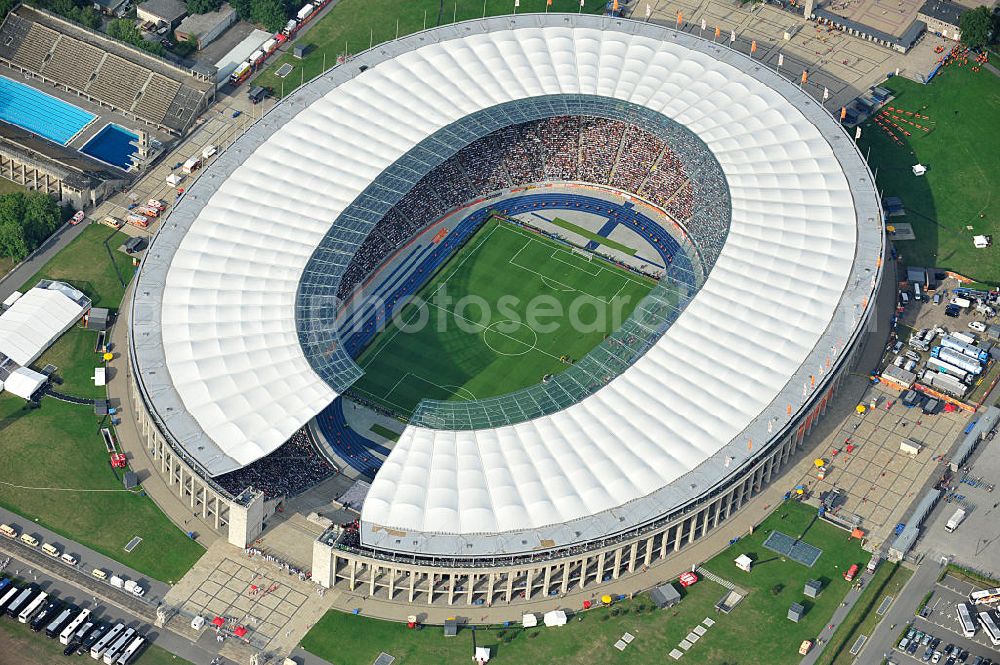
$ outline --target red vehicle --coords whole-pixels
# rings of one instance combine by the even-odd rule
[[[70,224],[73,225],[79,224],[85,217],[84,211],[77,211],[70,220]]]
[[[683,573],[679,577],[679,581],[682,587],[688,587],[696,583],[699,579],[697,575],[693,572],[688,571]]]
[[[853,580],[859,570],[859,566],[856,564],[852,564],[848,570],[844,574],[844,579],[849,582]]]

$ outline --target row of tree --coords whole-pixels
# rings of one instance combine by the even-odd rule
[[[101,23],[101,16],[94,8],[92,3],[81,0],[77,3],[73,0],[33,0],[33,4],[94,30],[100,29]]]
[[[47,194],[35,192],[17,192],[0,195],[0,254],[15,261],[21,261],[44,242],[62,223],[62,211],[54,199]]]
[[[137,26],[134,19],[126,18],[111,20],[107,28],[107,34],[111,37],[127,43],[159,56],[165,55],[165,48],[157,41],[147,41]]]

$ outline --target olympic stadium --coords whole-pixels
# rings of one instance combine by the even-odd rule
[[[487,19],[423,31],[354,56],[282,101],[202,174],[162,226],[143,262],[129,312],[132,394],[142,431],[167,481],[239,548],[255,541],[282,498],[238,479],[292,440],[311,440],[342,468],[366,477],[357,522],[330,525],[312,545],[313,580],[407,602],[509,602],[590,587],[655,564],[724,522],[775,477],[825,410],[871,324],[884,253],[882,213],[870,171],[839,123],[800,87],[722,45],[650,24],[610,18],[548,14]],[[466,286],[497,293],[520,289],[583,293],[603,303],[612,288],[637,296],[621,323],[583,336],[517,338],[513,332],[489,339],[497,319],[463,338],[419,337],[401,345],[390,323],[407,318],[414,298],[454,277]],[[343,418],[345,400],[405,422],[396,443],[368,446],[356,430],[328,425]],[[447,365],[457,378],[433,382]],[[503,363],[479,362],[491,350]]]

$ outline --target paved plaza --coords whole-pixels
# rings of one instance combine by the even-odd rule
[[[838,488],[846,492],[847,501],[839,510],[841,515],[854,514],[860,516],[869,541],[875,547],[890,543],[895,525],[901,521],[908,507],[925,483],[940,476],[945,471],[945,457],[969,420],[969,414],[961,412],[924,415],[919,408],[908,409],[899,402],[899,393],[880,385],[871,387],[859,402],[866,405],[875,399],[878,406],[862,415],[853,414],[843,419],[816,450],[818,455],[827,460],[825,479],[819,481],[815,468],[810,469],[798,480],[811,490],[816,502],[822,493]],[[914,456],[901,452],[900,443],[905,438],[921,444],[921,452]],[[847,445],[854,445],[853,452],[846,452]]]
[[[166,596],[165,603],[180,614],[176,623],[187,626],[194,616],[201,615],[207,622],[202,631],[215,630],[211,623],[217,615],[227,621],[220,632],[235,650],[240,648],[239,640],[231,635],[234,627],[243,626],[249,630],[244,640],[257,649],[289,653],[330,606],[330,595],[324,594],[312,583],[286,571],[283,567],[258,557],[247,557],[242,551],[222,541],[217,541],[194,567]]]

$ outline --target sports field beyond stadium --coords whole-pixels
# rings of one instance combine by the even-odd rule
[[[421,399],[472,400],[505,394],[541,382],[545,375],[558,373],[592,349],[626,320],[655,282],[507,222],[491,219],[456,253],[357,359],[366,374],[351,389],[401,415],[410,415]]]

